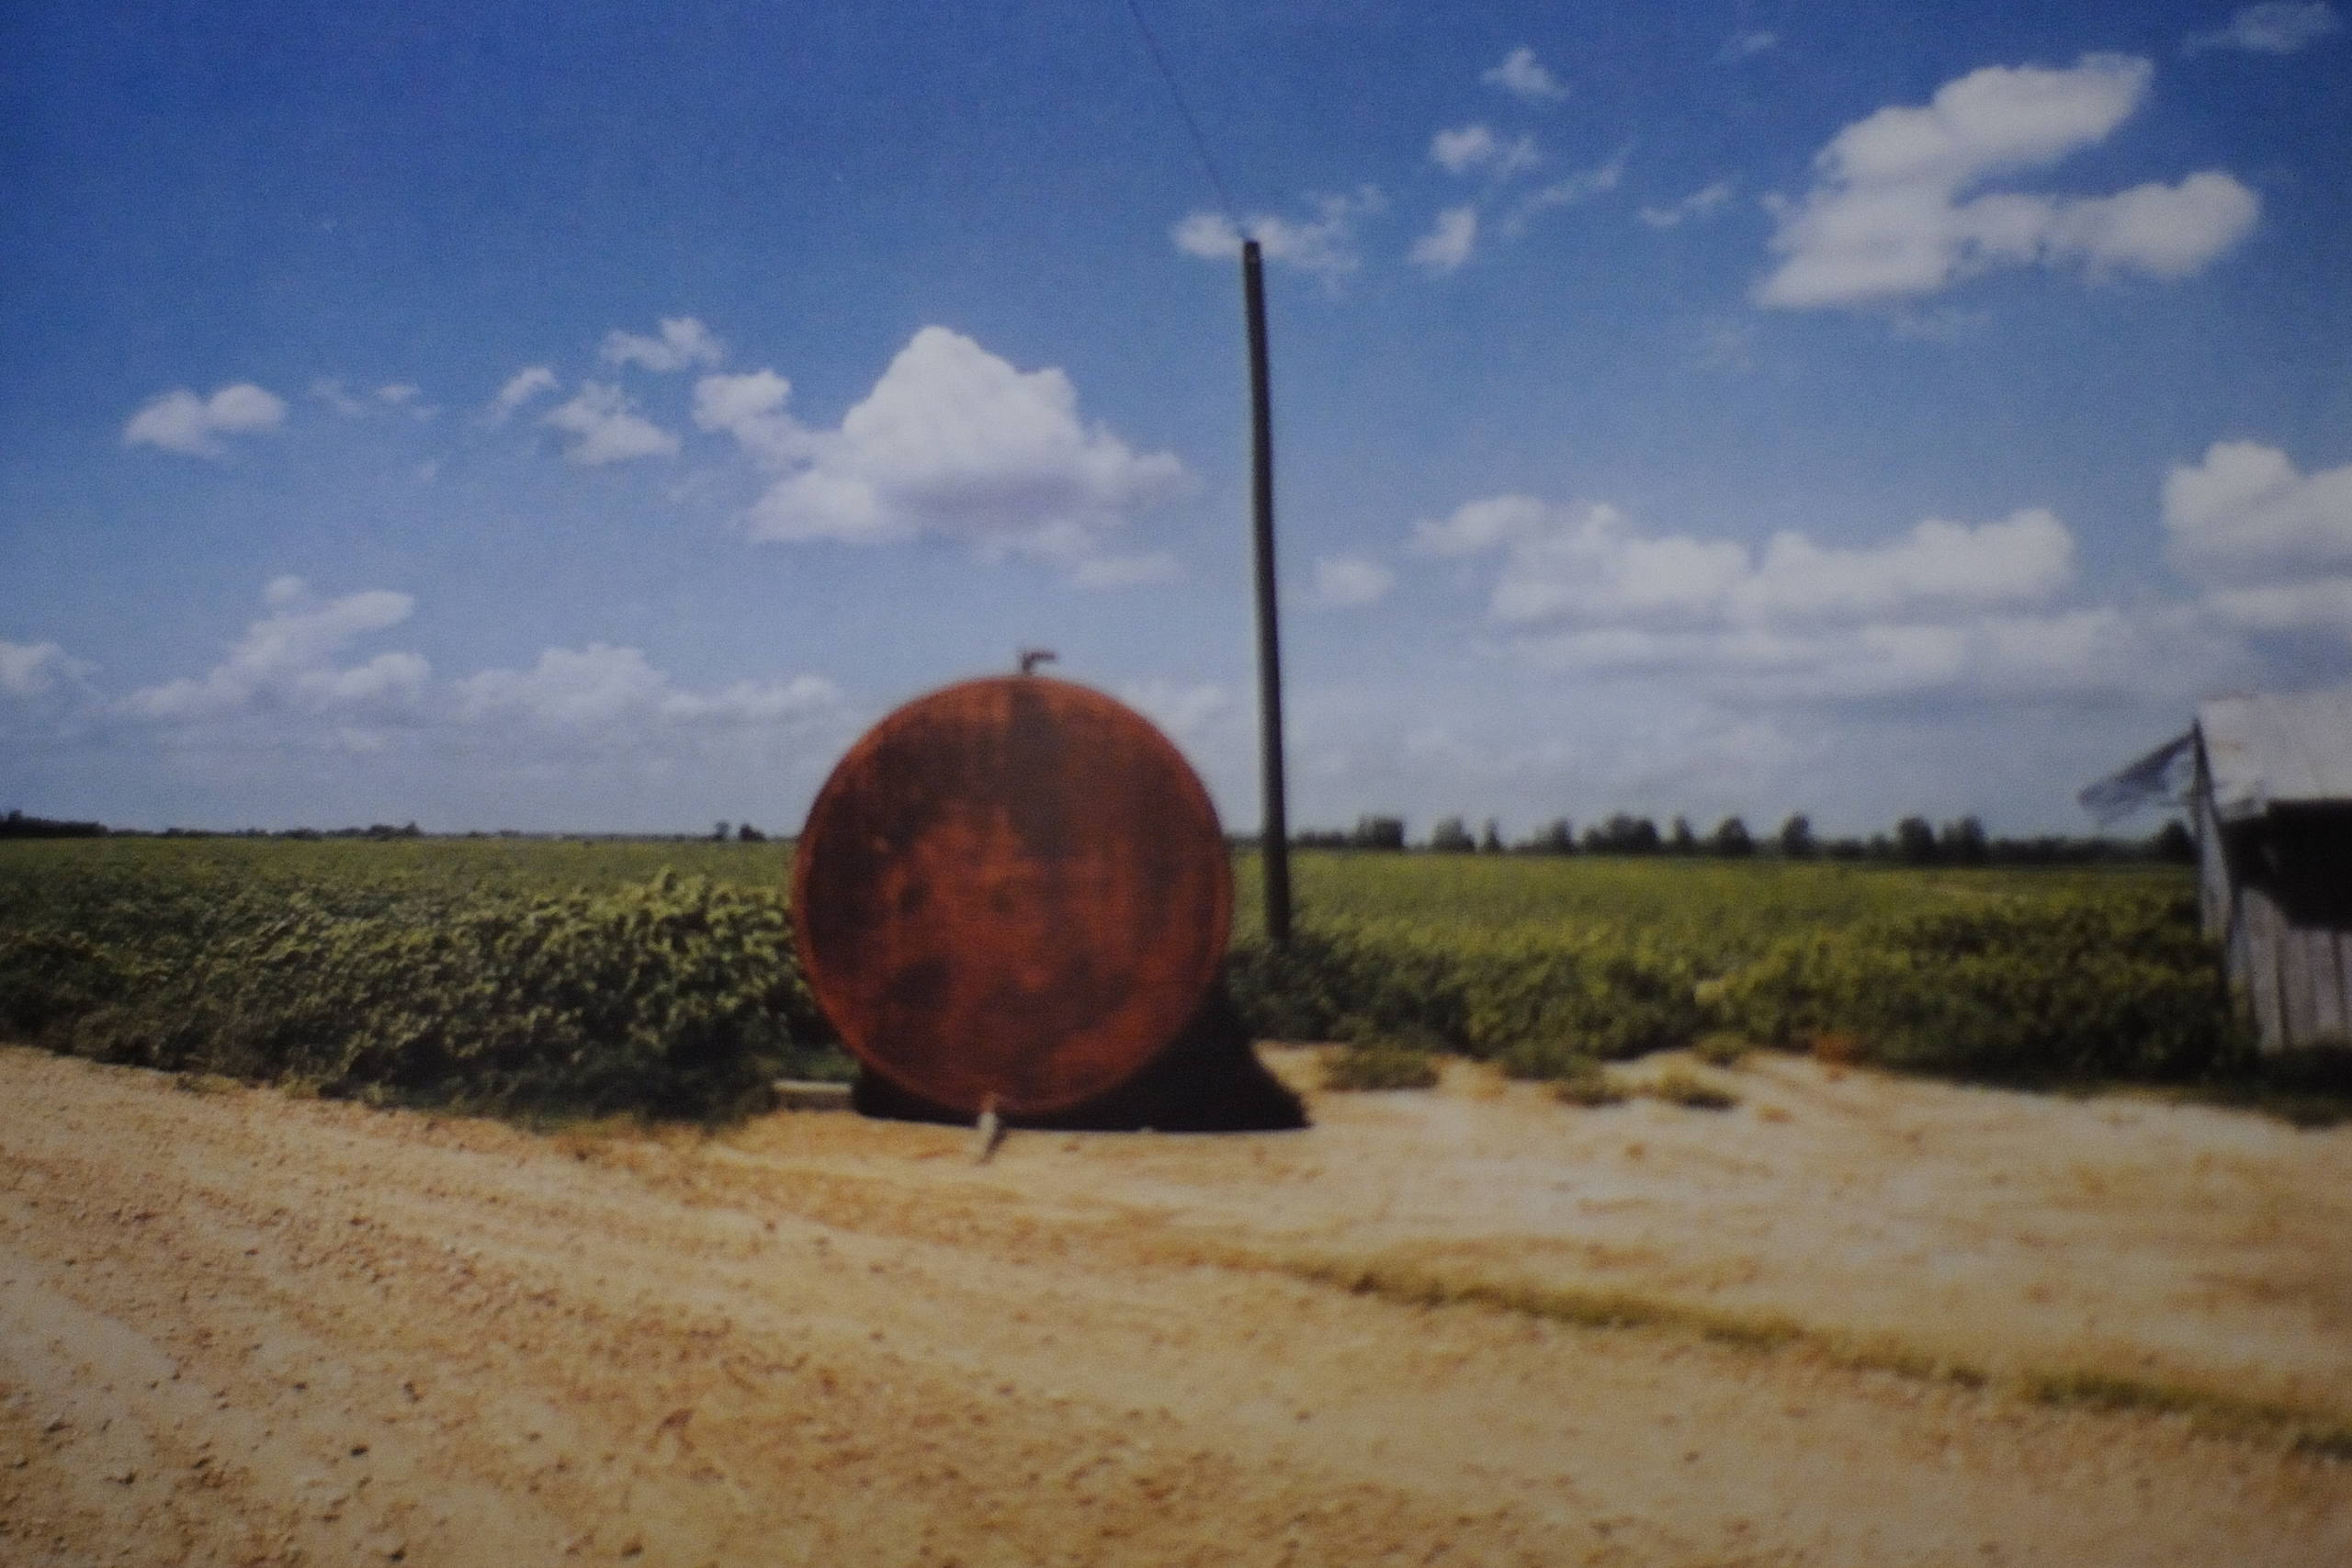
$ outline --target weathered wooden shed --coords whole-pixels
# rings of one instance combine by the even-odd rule
[[[2188,740],[2194,769],[2189,803],[2199,848],[2201,908],[2206,931],[2223,943],[2231,982],[2247,1002],[2264,1052],[2316,1045],[2352,1046],[2352,687],[2304,694],[2229,696],[2200,705]]]

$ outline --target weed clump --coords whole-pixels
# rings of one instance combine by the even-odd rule
[[[1566,1104],[1587,1108],[1595,1108],[1622,1103],[1627,1097],[1625,1092],[1597,1062],[1586,1058],[1576,1070],[1561,1075],[1553,1081],[1551,1091],[1555,1099]]]
[[[1335,1046],[1325,1053],[1320,1063],[1323,1086],[1327,1090],[1370,1091],[1428,1089],[1435,1086],[1440,1077],[1436,1059],[1430,1052],[1403,1044],[1377,1042]]]
[[[1692,1046],[1693,1054],[1709,1066],[1725,1069],[1736,1068],[1744,1063],[1752,1047],[1745,1038],[1736,1033],[1718,1031],[1701,1037]]]
[[[1598,1063],[1590,1054],[1557,1039],[1532,1039],[1517,1043],[1498,1055],[1497,1063],[1507,1077],[1521,1080],[1554,1081],[1598,1070]]]
[[[1738,1096],[1710,1084],[1683,1069],[1670,1067],[1643,1087],[1642,1093],[1669,1103],[1691,1109],[1716,1111],[1727,1110],[1738,1104]]]

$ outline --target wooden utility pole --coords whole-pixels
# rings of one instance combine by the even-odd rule
[[[1270,385],[1261,254],[1258,241],[1244,240],[1242,256],[1251,384],[1253,531],[1261,743],[1262,850],[1266,934],[1276,948],[1287,949],[1292,933],[1273,528],[1273,494]]]

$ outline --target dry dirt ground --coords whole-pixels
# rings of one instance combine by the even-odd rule
[[[0,1050],[0,1562],[526,1564],[627,1560],[644,1564],[2154,1564],[2352,1563],[2352,1461],[2292,1447],[2291,1422],[2217,1436],[2202,1419],[2271,1400],[2352,1422],[2352,1130],[2301,1132],[2248,1115],[2117,1098],[2077,1102],[1887,1079],[1779,1057],[1725,1076],[1744,1102],[1713,1114],[1653,1101],[1580,1111],[1461,1067],[1436,1092],[1315,1097],[1313,1131],[1243,1137],[1015,1134],[982,1166],[967,1132],[814,1113],[777,1114],[715,1138],[595,1128],[542,1136],[492,1122],[380,1111]],[[2030,1396],[2035,1374],[2085,1371],[2179,1391],[2193,1411],[2054,1405]],[[1579,1325],[1613,1292],[1646,1327]],[[1759,1349],[1739,1329],[1779,1320],[1799,1332]]]

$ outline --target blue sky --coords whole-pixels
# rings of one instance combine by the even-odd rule
[[[1233,202],[1224,210],[1121,0],[1002,6],[565,6],[44,5],[0,24],[0,806],[135,825],[692,829],[721,817],[789,829],[847,742],[903,699],[1049,646],[1065,673],[1134,701],[1179,739],[1237,829],[1257,822],[1238,231],[1270,253],[1294,823],[1344,825],[1364,811],[1500,818],[1506,833],[1623,810],[1858,830],[1973,811],[1999,833],[2083,829],[2073,790],[2183,727],[2195,700],[2232,689],[2304,690],[2352,676],[2352,36],[2336,4],[1986,6],[1916,16],[1874,6],[1143,5]]]

